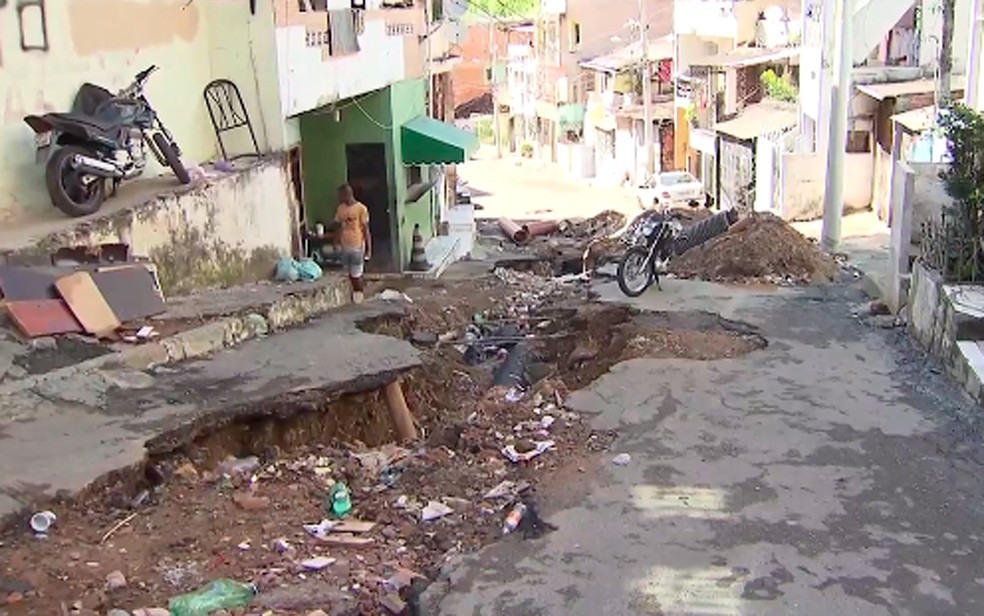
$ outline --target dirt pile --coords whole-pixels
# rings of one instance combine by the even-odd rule
[[[726,282],[767,282],[779,284],[800,284],[833,281],[839,271],[836,262],[821,251],[818,246],[791,227],[788,223],[771,214],[752,214],[736,224],[726,233],[680,256],[671,263],[670,271],[680,277]]]

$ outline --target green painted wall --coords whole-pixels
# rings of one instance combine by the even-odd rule
[[[399,241],[398,245],[401,267],[408,265],[412,244],[412,236],[414,225],[419,223],[422,235],[425,242],[435,235],[434,223],[436,202],[434,189],[413,203],[405,203],[407,196],[407,169],[403,164],[400,154],[402,142],[400,126],[414,118],[425,114],[426,107],[425,98],[426,92],[424,79],[401,81],[390,86],[393,125],[397,127],[393,132],[394,150],[397,154],[397,161],[394,171],[394,183],[397,188],[397,219],[399,226]],[[427,180],[427,169],[423,169],[422,176]]]
[[[326,109],[301,115],[300,123],[306,212],[310,221],[331,221],[336,208],[336,188],[347,180],[345,145],[352,143],[385,143],[387,163],[387,179],[390,189],[390,206],[397,229],[394,255],[400,268],[406,268],[412,246],[413,225],[419,223],[425,242],[436,233],[434,227],[436,202],[433,189],[414,203],[407,204],[407,171],[402,162],[400,125],[425,113],[425,85],[423,80],[410,80],[396,83],[386,88],[358,98],[358,106],[349,100],[340,102],[340,119],[336,122],[334,113]]]

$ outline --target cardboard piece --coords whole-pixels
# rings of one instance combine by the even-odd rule
[[[339,522],[333,523],[331,527],[331,532],[348,533],[352,533],[356,534],[368,532],[375,528],[376,523],[357,520],[343,520]]]
[[[364,547],[374,543],[374,539],[370,538],[358,537],[353,534],[347,533],[333,533],[321,538],[321,542],[330,545],[341,547]]]
[[[88,272],[77,272],[59,279],[55,284],[57,289],[80,324],[85,332],[101,337],[106,336],[114,332],[121,324],[119,320],[101,293]]]

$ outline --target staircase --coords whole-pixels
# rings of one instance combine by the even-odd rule
[[[853,59],[855,64],[864,60],[883,40],[886,35],[909,9],[914,5],[915,0],[858,0],[854,13]]]

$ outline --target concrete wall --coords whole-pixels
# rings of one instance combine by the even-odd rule
[[[345,145],[355,143],[382,143],[385,147],[391,223],[396,226],[400,244],[394,245],[396,264],[401,267],[408,262],[414,224],[419,223],[425,241],[435,234],[434,223],[437,214],[433,190],[416,202],[407,204],[407,185],[406,168],[402,162],[400,126],[425,112],[424,81],[408,79],[360,98],[359,107],[349,106],[341,110],[339,120],[331,113],[309,113],[301,116],[302,145],[306,172],[304,178],[306,212],[311,221],[331,221],[336,207],[336,188],[348,178]]]
[[[242,90],[256,118],[257,91],[264,91],[264,84],[245,78],[251,55],[247,46],[251,35],[259,57],[265,40],[253,29],[236,26],[255,18],[260,26],[263,15],[251,18],[248,3],[190,2],[183,0],[63,0],[47,3],[47,51],[22,51],[20,45],[20,25],[12,2],[0,14],[0,202],[0,226],[13,225],[47,215],[52,207],[44,186],[42,166],[34,163],[33,132],[21,121],[25,114],[69,110],[79,85],[89,81],[115,91],[129,85],[135,73],[154,63],[161,68],[149,81],[147,95],[180,144],[188,164],[209,160],[217,153],[216,141],[201,94],[205,85],[216,77],[231,77]],[[27,11],[24,30],[29,42],[40,41],[43,30],[31,11]],[[212,57],[213,34],[220,39],[221,52]],[[153,175],[160,170],[153,159],[148,174]],[[211,17],[221,15],[229,22],[213,23]]]
[[[296,1],[275,3],[276,45],[283,116],[291,116],[320,107],[339,100],[375,90],[422,72],[424,62],[418,37],[425,33],[423,6],[406,9],[381,9],[380,0],[368,0],[364,32],[359,37],[359,52],[343,55],[333,55],[328,45],[308,45],[308,33],[325,32],[327,20],[325,12],[300,12]],[[408,26],[412,34],[387,30],[388,26]],[[332,0],[328,8],[347,8],[351,3]]]
[[[148,257],[157,265],[163,289],[167,295],[182,294],[207,287],[222,287],[269,278],[277,258],[291,254],[297,206],[291,194],[289,172],[283,159],[278,157],[260,161],[246,170],[208,180],[204,186],[183,194],[163,196],[148,204],[141,204],[119,212],[92,220],[71,230],[49,236],[35,249],[41,258],[58,247],[119,242],[130,243],[133,254]]]
[[[781,166],[782,201],[780,215],[787,220],[809,220],[819,218],[822,214],[822,208],[826,167],[823,159],[817,154],[795,154],[787,153],[782,155]],[[849,211],[867,208],[872,204],[872,180],[873,166],[871,153],[860,154],[848,153],[845,160],[845,209]]]

